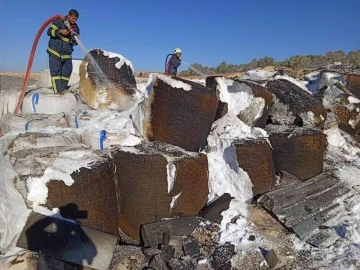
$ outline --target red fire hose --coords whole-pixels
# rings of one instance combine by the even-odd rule
[[[17,114],[19,111],[23,101],[27,87],[28,82],[30,73],[32,68],[33,61],[37,46],[39,40],[42,33],[47,26],[53,21],[58,18],[63,19],[63,15],[55,15],[47,20],[41,27],[38,32],[36,36],[31,50],[30,57],[28,63],[26,74],[25,76],[21,94],[20,94],[18,102],[13,114]]]

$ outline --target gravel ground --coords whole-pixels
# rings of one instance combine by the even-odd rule
[[[20,88],[23,86],[24,78],[15,77],[9,76],[0,75],[0,90],[4,90],[12,88]],[[28,86],[32,85],[36,83],[36,80],[29,79]]]

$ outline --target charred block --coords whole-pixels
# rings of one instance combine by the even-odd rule
[[[183,242],[183,251],[186,257],[188,255],[191,256],[196,256],[200,254],[200,249],[198,241],[193,237],[189,236],[191,237],[186,238]]]
[[[266,126],[266,123],[268,119],[270,109],[273,103],[273,97],[271,93],[262,86],[256,83],[250,81],[242,80],[234,80],[240,83],[243,83],[250,87],[254,95],[254,97],[260,97],[264,99],[265,101],[265,107],[263,111],[262,115],[254,124],[254,126],[262,128]]]
[[[199,225],[200,221],[193,217],[182,217],[178,218],[169,220],[163,220],[153,223],[148,224],[144,224],[141,228],[141,236],[143,243],[145,247],[150,247],[157,248],[163,241],[163,234],[169,234],[181,236],[189,236]]]
[[[234,245],[228,244],[228,243],[215,249],[212,255],[212,257],[211,266],[216,270],[221,270],[219,269],[226,270],[231,270],[231,258],[236,254]]]
[[[144,136],[150,141],[160,141],[181,147],[188,151],[198,152],[198,150],[205,147],[207,137],[213,124],[218,103],[215,93],[209,88],[200,84],[178,78],[172,78],[162,75],[158,75],[154,83],[149,97],[144,105],[146,113],[146,117],[143,122]]]
[[[233,144],[235,145],[236,149],[237,160],[240,168],[247,172],[253,184],[253,194],[256,195],[261,194],[268,191],[274,187],[275,183],[275,172],[274,167],[271,147],[266,138],[262,138],[258,139],[247,139],[236,141]]]
[[[145,143],[135,147],[127,148],[114,149],[113,156],[116,167],[117,192],[119,199],[120,212],[119,217],[119,226],[123,233],[132,238],[138,241],[140,240],[140,225],[158,221],[163,218],[167,218],[179,216],[189,216],[196,215],[206,203],[208,191],[207,157],[202,154],[186,152],[181,148],[158,142],[155,143]],[[171,170],[173,177],[168,179],[168,174],[168,170]],[[168,180],[171,182],[168,187]]]
[[[209,205],[202,209],[199,214],[198,216],[205,219],[218,224],[221,224],[222,218],[223,220],[222,212],[228,210],[229,208],[230,203],[233,198],[227,193],[225,193]]]
[[[124,110],[128,108],[132,105],[132,101],[131,96],[136,92],[136,83],[131,64],[129,61],[122,56],[107,52],[100,49],[95,49],[90,51],[80,66],[80,87],[79,92],[89,106],[95,109],[107,109]]]
[[[349,74],[346,76],[347,82],[347,86],[349,90],[355,97],[360,98],[360,74]]]
[[[266,85],[266,89],[272,93],[281,104],[274,104],[270,113],[273,116],[274,120],[278,120],[275,118],[285,118],[291,115],[293,117],[305,115],[306,116],[310,111],[314,116],[304,123],[310,126],[314,126],[319,127],[323,126],[327,116],[327,112],[325,108],[319,100],[299,87],[293,83],[287,80],[283,79],[279,79],[277,80],[269,81]],[[283,124],[293,124],[294,119],[287,119],[287,121],[285,120]],[[281,105],[284,106],[285,104],[285,109],[280,107]],[[288,112],[286,106],[288,106]]]
[[[269,126],[265,129],[268,131],[271,144],[273,148],[273,159],[276,172],[285,171],[295,176],[300,180],[303,181],[313,177],[319,174],[323,171],[323,158],[326,147],[326,136],[320,129],[314,128],[284,128],[280,129],[275,126]]]
[[[338,127],[344,131],[349,134],[356,140],[360,142],[360,103],[351,103],[350,100],[351,98],[355,98],[350,95],[344,93],[339,95],[337,101],[334,105],[334,112],[337,118],[338,122]]]
[[[45,207],[51,208],[60,208],[60,213],[63,217],[78,220],[78,222],[91,228],[117,235],[118,235],[117,216],[118,212],[114,176],[115,168],[110,158],[104,155],[102,161],[94,164],[90,168],[82,168],[78,171],[71,174],[74,182],[71,186],[67,186],[63,181],[50,181],[47,183],[48,191],[48,198]]]
[[[234,81],[240,84],[244,84],[250,88],[255,98],[260,97],[264,99],[265,103],[265,107],[263,111],[262,115],[253,125],[257,127],[265,127],[271,105],[273,103],[273,99],[272,94],[268,91],[262,86],[256,83],[247,80],[243,80],[235,79]],[[225,115],[228,111],[228,103],[220,101],[220,93],[218,88],[218,84],[216,80],[220,76],[208,76],[206,79],[206,85],[214,91],[219,101],[218,107],[216,112],[215,121],[219,119]],[[238,117],[241,119],[241,116]]]

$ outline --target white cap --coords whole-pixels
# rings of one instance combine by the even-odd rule
[[[176,48],[174,51],[174,53],[182,53],[180,48]]]

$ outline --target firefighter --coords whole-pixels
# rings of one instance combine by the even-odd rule
[[[69,88],[68,84],[72,71],[72,58],[73,46],[76,46],[77,44],[74,36],[80,34],[80,30],[76,22],[79,17],[78,11],[72,9],[64,19],[57,19],[53,21],[48,30],[47,33],[50,37],[47,52],[49,55],[49,64],[52,86],[54,93],[61,94]]]
[[[181,55],[182,53],[180,49],[178,48],[177,47],[174,51],[174,52],[170,58],[169,62],[168,63],[166,73],[167,75],[176,76],[177,74],[177,68],[180,66],[181,62]]]

